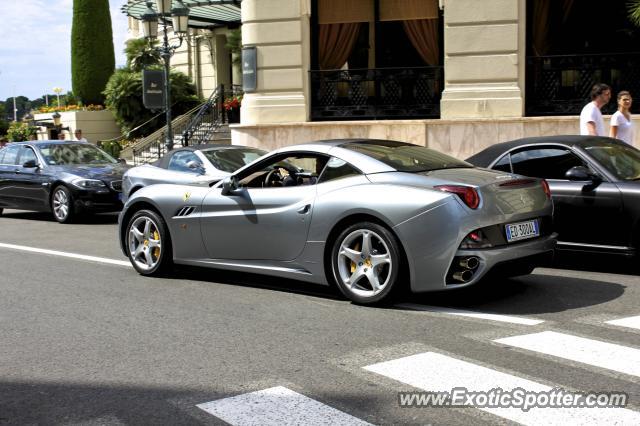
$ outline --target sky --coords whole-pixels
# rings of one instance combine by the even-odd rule
[[[71,68],[70,39],[72,23],[73,0],[0,0],[0,13],[3,23],[0,28],[0,101],[15,96],[25,96],[32,100],[40,97],[47,93],[52,95],[54,87],[59,87],[66,93],[72,90],[71,81]],[[127,17],[119,10],[126,0],[109,0],[111,14],[116,67],[123,66],[126,61],[123,53],[124,43],[127,37]]]

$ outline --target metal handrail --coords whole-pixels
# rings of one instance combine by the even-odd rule
[[[165,114],[164,112],[160,112],[148,120],[132,129],[127,132],[123,135],[121,135],[115,138],[100,140],[99,139],[98,144],[119,141],[128,138],[131,134],[132,133],[140,129],[156,119],[160,116]]]

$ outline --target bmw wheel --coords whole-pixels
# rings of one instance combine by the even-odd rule
[[[61,223],[69,223],[73,220],[74,214],[74,202],[73,197],[69,189],[63,185],[60,185],[55,188],[51,198],[51,209],[56,220]]]
[[[170,236],[165,223],[161,216],[155,212],[150,210],[141,210],[134,214],[130,220],[126,231],[127,253],[130,260],[135,269],[142,275],[158,275],[168,268],[172,262],[172,258]]]
[[[331,262],[333,277],[342,293],[351,300],[357,303],[368,304],[380,302],[390,295],[397,283],[401,264],[399,247],[395,236],[387,229],[377,224],[369,222],[364,222],[348,226],[338,237],[333,246],[331,257]]]

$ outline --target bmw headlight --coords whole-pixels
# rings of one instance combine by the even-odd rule
[[[92,179],[76,178],[70,182],[75,186],[84,189],[97,189],[106,188],[106,185],[100,180]]]

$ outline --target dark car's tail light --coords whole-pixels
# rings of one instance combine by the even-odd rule
[[[480,200],[479,194],[476,189],[468,186],[454,185],[441,185],[433,187],[440,191],[452,193],[458,195],[461,200],[470,208],[475,209],[479,206]]]
[[[544,179],[542,179],[541,182],[542,187],[547,197],[547,199],[551,199],[551,193],[550,188],[548,182]]]

